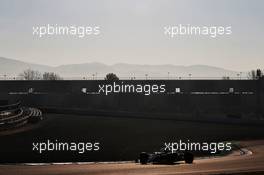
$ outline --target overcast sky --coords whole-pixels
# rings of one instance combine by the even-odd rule
[[[74,64],[90,62],[101,62],[107,64],[123,63],[144,64],[161,64],[190,65],[201,64],[215,66],[235,70],[247,70],[259,67],[264,68],[264,37],[263,33],[264,29],[264,0],[258,0],[170,0],[56,0],[0,0],[0,56],[17,59],[24,61],[55,66],[65,64]],[[101,35],[79,39],[72,37],[45,37],[40,39],[32,35],[32,27],[45,24],[96,26],[101,26]],[[181,37],[170,39],[164,35],[164,26],[169,25],[177,25],[179,24],[186,24],[202,26],[232,26],[232,35],[225,36],[215,39],[208,37]]]

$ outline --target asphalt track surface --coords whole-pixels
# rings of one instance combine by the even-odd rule
[[[67,175],[111,175],[115,174],[119,175],[136,175],[140,174],[149,175],[165,175],[182,174],[186,175],[209,174],[225,174],[249,172],[264,172],[264,140],[256,140],[254,141],[245,141],[241,142],[244,151],[237,151],[228,156],[215,158],[208,158],[195,160],[193,164],[184,164],[184,162],[180,162],[174,165],[142,165],[134,163],[100,163],[78,164],[63,164],[41,165],[0,165],[0,175],[60,175],[58,174]]]

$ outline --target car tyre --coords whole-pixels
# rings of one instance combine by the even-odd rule
[[[140,163],[141,164],[147,164],[148,162],[149,155],[147,153],[143,152],[142,152],[139,157]]]
[[[192,164],[194,159],[194,158],[193,154],[189,153],[190,152],[186,152],[185,151],[184,156],[185,163],[190,164]]]

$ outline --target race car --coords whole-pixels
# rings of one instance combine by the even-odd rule
[[[176,151],[178,152],[164,151],[160,151],[162,152],[157,152],[151,153],[141,152],[139,156],[139,160],[140,164],[146,164],[150,163],[155,164],[173,164],[176,162],[180,161],[184,161],[189,164],[193,163],[194,157],[192,153],[186,152]]]

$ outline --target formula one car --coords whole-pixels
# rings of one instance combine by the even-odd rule
[[[139,162],[142,164],[146,164],[150,163],[157,164],[173,164],[178,161],[184,161],[189,164],[193,163],[193,161],[194,157],[192,153],[186,152],[182,152],[178,151],[176,152],[160,151],[162,152],[157,152],[151,153],[141,152],[139,156]]]

